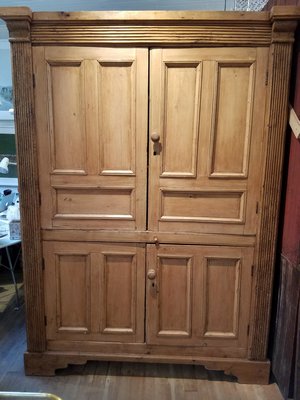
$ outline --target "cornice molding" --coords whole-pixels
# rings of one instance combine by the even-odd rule
[[[285,43],[294,42],[294,33],[296,29],[298,24],[297,20],[291,20],[293,19],[289,20],[274,20],[272,28],[272,43]]]
[[[273,6],[270,12],[270,18],[272,22],[276,20],[295,20],[300,19],[300,7],[298,6]]]
[[[259,23],[252,27],[247,24],[238,23],[234,24],[224,23],[223,24],[205,21],[180,21],[171,22],[151,21],[120,21],[110,21],[108,24],[106,21],[90,22],[81,22],[69,21],[52,25],[48,23],[37,22],[33,21],[32,28],[32,40],[33,44],[102,44],[107,45],[112,43],[122,45],[130,44],[135,45],[186,45],[195,46],[199,45],[218,46],[224,45],[249,46],[257,45],[268,46],[271,40],[271,24]]]
[[[0,8],[0,17],[6,22],[11,42],[32,42],[32,44],[63,44],[74,45],[78,44],[103,45],[113,44],[120,45],[183,45],[196,46],[200,45],[213,46],[231,45],[238,46],[268,46],[273,42],[292,42],[298,19],[300,19],[300,7],[280,7],[276,6],[269,12],[254,12],[160,11],[138,11],[58,12],[40,12],[34,13],[27,7]]]
[[[31,31],[32,12],[29,8],[25,7],[11,7],[9,8],[0,8],[0,19],[3,19],[6,23],[9,33],[9,38],[10,42],[30,42],[31,40],[30,29]]]
[[[236,46],[268,46],[271,41],[271,25],[269,19],[269,13],[238,12],[160,11],[114,11],[110,12],[34,13],[32,25],[32,44],[75,44],[107,45],[111,44],[124,45],[129,45],[196,46],[200,45],[213,46],[231,45]]]

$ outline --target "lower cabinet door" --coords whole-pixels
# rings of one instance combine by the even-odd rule
[[[85,340],[129,342],[144,342],[144,313],[145,245],[94,243],[57,242],[44,242],[43,247],[45,266],[44,276],[47,340]]]
[[[148,245],[147,254],[147,343],[152,344],[199,346],[217,348],[239,348],[241,355],[246,354],[251,295],[253,248],[248,248],[182,245]]]

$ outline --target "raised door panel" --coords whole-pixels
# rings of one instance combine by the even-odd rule
[[[201,63],[185,62],[187,63],[174,63],[170,62],[164,64],[164,103],[165,107],[164,134],[164,144],[162,148],[162,165],[161,176],[166,177],[184,177],[195,176],[196,172],[198,141],[199,106],[201,82]]]
[[[173,255],[164,255],[158,256],[157,263],[157,276],[155,280],[150,283],[150,296],[156,299],[158,307],[157,324],[156,329],[158,338],[183,338],[191,336],[192,300],[192,256],[171,254]]]
[[[47,340],[85,340],[136,342],[144,342],[144,287],[145,265],[145,250],[142,246],[114,244],[102,244],[59,242],[44,242],[45,264],[45,290],[47,325]]]
[[[133,175],[136,173],[135,162],[135,106],[136,97],[135,93],[136,89],[135,66],[134,62],[123,62],[119,61],[111,62],[104,62],[100,61],[98,65],[98,94],[99,116],[100,174],[125,175]]]
[[[213,118],[209,177],[215,177],[232,178],[236,177],[247,178],[248,174],[249,160],[249,150],[251,127],[251,121],[254,98],[254,92],[255,64],[253,60],[249,62],[215,62],[215,85]]]
[[[61,227],[66,228],[79,228],[139,230],[146,228],[145,185],[147,165],[147,91],[148,58],[146,49],[129,49],[54,47],[41,47],[33,49],[36,82],[35,93],[38,119],[37,124],[41,197],[42,223],[43,228]]]
[[[85,87],[84,83],[85,67],[84,61],[48,61],[47,66],[48,102],[51,157],[51,173],[86,174],[86,139],[85,116]]]
[[[229,258],[224,256],[216,258],[206,257],[204,267],[204,291],[203,295],[204,301],[204,337],[237,337],[240,295],[240,287],[241,271],[240,266],[241,262],[240,258]]]
[[[143,282],[144,274],[139,274],[140,280],[137,279],[137,268],[144,270],[144,260],[140,258],[138,261],[143,263],[143,265],[137,265],[137,259],[135,252],[123,251],[106,251],[101,253],[99,266],[101,266],[100,275],[100,280],[99,319],[100,332],[108,336],[121,338],[128,335],[134,335],[136,331],[136,325],[143,323],[136,320],[137,316],[135,310],[137,306],[137,301],[143,299],[138,299],[136,295],[138,287],[143,287]]]
[[[260,173],[262,158],[261,146],[264,128],[265,91],[265,79],[268,51],[264,49],[225,48],[220,49],[152,49],[150,60],[150,124],[149,141],[150,157],[149,180],[149,226],[151,230],[211,233],[255,234],[257,223],[257,204],[260,199]]]
[[[194,246],[148,245],[147,283],[147,342],[151,344],[160,344],[205,347],[208,355],[210,347],[213,355],[216,347],[226,350],[233,348],[245,357],[247,348],[252,279],[251,274],[253,258],[253,248],[241,248],[206,246]]]

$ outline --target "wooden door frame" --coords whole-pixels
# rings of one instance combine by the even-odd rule
[[[24,263],[25,296],[26,302],[28,351],[38,353],[46,351],[44,312],[43,262],[41,248],[40,211],[37,159],[37,142],[35,126],[34,87],[31,46],[43,44],[125,46],[183,46],[187,47],[208,46],[265,46],[270,48],[269,74],[265,81],[268,86],[268,109],[265,121],[265,142],[266,146],[262,201],[259,206],[260,220],[257,244],[250,337],[249,359],[265,361],[267,344],[275,251],[276,247],[278,211],[280,195],[282,162],[287,118],[289,86],[287,80],[290,70],[294,32],[300,15],[300,7],[274,7],[271,12],[254,13],[210,12],[149,12],[91,12],[57,13],[33,13],[27,7],[13,8],[0,8],[0,18],[4,19],[8,26],[12,52],[19,182],[22,220],[22,242]],[[91,28],[79,33],[78,25]],[[92,28],[93,34],[89,33]]]

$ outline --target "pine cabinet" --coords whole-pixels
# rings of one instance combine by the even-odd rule
[[[25,355],[26,374],[54,374],[56,369],[75,363],[85,363],[88,359],[154,362],[194,363],[236,375],[240,382],[268,383],[269,363],[266,357],[283,149],[288,93],[288,83],[293,35],[300,12],[296,7],[275,7],[271,13],[189,12],[123,12],[33,13],[27,8],[0,8],[0,15],[8,24],[12,46],[22,218],[28,349]]]
[[[36,120],[39,146],[39,180],[42,198],[41,207],[42,228],[80,228],[131,230],[147,230],[162,232],[191,232],[241,234],[255,234],[257,226],[256,204],[260,196],[262,149],[264,122],[260,112],[265,106],[265,85],[268,55],[267,49],[232,48],[200,49],[91,48],[61,47],[35,47],[33,51],[35,82],[35,98],[37,114],[44,116]],[[150,90],[149,104],[147,99]]]

